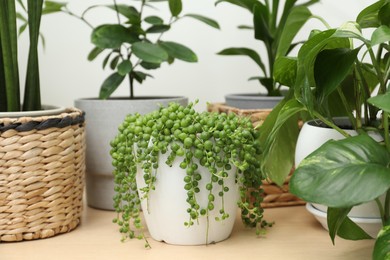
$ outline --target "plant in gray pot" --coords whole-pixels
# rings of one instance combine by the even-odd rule
[[[282,84],[274,80],[275,74],[274,67],[277,57],[287,55],[299,42],[293,42],[295,37],[307,21],[311,18],[318,18],[312,14],[307,7],[320,1],[318,0],[312,0],[299,3],[297,0],[287,1],[283,4],[281,1],[241,0],[218,0],[216,4],[224,2],[230,3],[245,9],[249,11],[253,17],[253,25],[241,25],[237,28],[247,30],[254,30],[254,38],[262,43],[264,49],[256,50],[245,47],[239,47],[227,48],[217,53],[220,55],[240,55],[245,56],[254,61],[259,68],[259,75],[250,78],[249,80],[258,80],[261,86],[266,90],[266,94],[256,93],[251,93],[229,94],[225,96],[226,105],[242,109],[269,109],[274,107],[283,97]],[[260,55],[259,51],[265,51],[267,55]]]
[[[84,120],[84,115],[80,110],[72,108],[61,108],[41,105],[38,52],[41,18],[43,14],[61,11],[59,6],[49,1],[37,0],[20,1],[10,0],[0,1],[0,173],[1,177],[0,186],[0,213],[1,217],[0,234],[0,242],[5,242],[38,239],[51,237],[57,234],[68,232],[77,227],[80,222],[83,205],[82,201],[83,195],[85,163]],[[20,66],[19,62],[20,56],[18,50],[18,17],[22,23],[19,28],[19,34],[28,28],[29,40],[29,49],[27,69],[24,92],[23,104],[21,104],[21,93],[19,72]]]
[[[284,80],[294,82],[288,97],[270,115],[265,122],[263,130],[269,130],[268,146],[264,149],[265,159],[277,153],[281,143],[293,145],[297,136],[291,136],[289,141],[283,132],[291,126],[289,119],[302,112],[316,120],[317,124],[311,122],[309,126],[325,127],[339,134],[318,147],[300,162],[290,181],[290,191],[310,203],[317,203],[325,206],[326,226],[333,242],[336,236],[354,240],[372,238],[349,214],[368,203],[372,203],[377,206],[377,212],[381,229],[378,234],[373,253],[373,259],[387,259],[390,251],[388,244],[390,237],[389,219],[390,215],[390,141],[389,130],[390,94],[389,90],[390,74],[389,44],[390,40],[390,1],[380,0],[372,4],[360,12],[355,22],[348,22],[338,28],[314,32],[309,40],[301,47],[297,58],[282,57],[280,69],[287,72]],[[346,116],[343,120],[349,122],[341,126],[333,116]],[[268,171],[271,178],[280,179],[277,172]],[[264,160],[263,166],[271,163]],[[296,75],[289,79],[286,75]],[[346,125],[351,128],[346,130]]]
[[[134,95],[134,88],[137,83],[142,84],[148,77],[152,77],[149,71],[158,69],[164,63],[172,64],[176,59],[188,62],[197,62],[197,56],[191,49],[179,43],[163,39],[166,33],[179,21],[184,18],[193,18],[215,28],[219,28],[218,23],[212,19],[196,14],[182,14],[182,0],[159,1],[144,0],[140,1],[129,1],[129,4],[118,4],[114,0],[112,5],[95,5],[90,7],[80,16],[75,14],[65,6],[62,10],[67,13],[82,20],[92,29],[91,40],[95,46],[88,56],[90,62],[100,55],[105,55],[103,62],[103,68],[108,67],[114,72],[101,84],[99,98],[79,99],[75,101],[75,106],[86,112],[88,120],[87,129],[87,197],[88,205],[97,208],[113,210],[114,182],[112,173],[113,169],[109,154],[110,149],[109,142],[114,138],[118,126],[128,113],[136,113],[145,114],[171,102],[178,102],[184,105],[188,102],[187,97],[160,97],[156,96],[138,97]],[[95,27],[86,20],[85,16],[96,8],[107,8],[113,11],[113,16],[118,20],[115,24],[102,24]],[[130,96],[121,98],[110,98],[111,95],[125,79],[129,82]],[[166,21],[158,15],[157,6],[165,5],[170,11],[170,18]]]

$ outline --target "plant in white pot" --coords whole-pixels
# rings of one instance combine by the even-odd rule
[[[166,105],[171,102],[179,102],[184,105],[188,102],[186,97],[152,96],[135,96],[134,91],[136,83],[142,84],[148,77],[152,77],[150,71],[159,69],[162,64],[172,64],[176,60],[188,62],[197,62],[197,56],[191,49],[179,43],[165,40],[166,34],[176,23],[185,18],[195,19],[215,28],[219,28],[218,23],[210,18],[195,14],[182,14],[182,0],[159,1],[143,0],[138,2],[130,0],[128,4],[118,4],[114,0],[111,5],[94,5],[85,10],[80,17],[65,6],[62,10],[86,23],[92,29],[91,40],[95,47],[87,57],[91,61],[104,54],[103,68],[108,67],[114,72],[101,84],[99,98],[77,99],[75,105],[85,111],[88,117],[87,132],[87,197],[88,205],[104,209],[113,209],[112,200],[114,184],[109,153],[110,148],[109,142],[115,135],[118,126],[129,113],[139,113],[144,114],[152,111],[160,105]],[[116,20],[114,23],[95,26],[89,23],[86,17],[96,8],[105,8],[111,11]],[[129,97],[110,98],[111,94],[118,88],[123,81],[129,81]],[[170,10],[170,19],[163,19],[158,8],[162,5]]]
[[[282,84],[274,80],[274,65],[277,57],[286,55],[293,49],[302,42],[293,42],[301,29],[310,18],[318,18],[311,13],[308,7],[320,1],[319,0],[301,1],[296,0],[283,2],[279,1],[245,0],[218,0],[216,4],[225,2],[236,5],[249,11],[253,17],[253,25],[241,25],[237,28],[247,30],[254,30],[254,38],[262,43],[262,49],[256,50],[245,47],[237,47],[227,48],[217,53],[220,55],[240,55],[245,56],[254,61],[260,70],[259,76],[252,77],[248,80],[258,80],[261,86],[266,92],[266,94],[260,94],[265,91],[255,93],[230,94],[225,96],[226,105],[236,107],[242,109],[270,109],[283,99],[282,88]],[[261,55],[259,51],[264,51],[267,55]]]
[[[0,158],[0,170],[1,174],[0,191],[0,214],[1,218],[0,233],[0,242],[28,240],[51,237],[57,234],[72,231],[80,222],[83,204],[82,200],[83,194],[85,165],[84,160],[84,115],[80,110],[72,108],[64,109],[49,109],[41,104],[40,95],[38,51],[38,45],[39,31],[42,14],[49,11],[54,12],[59,11],[50,1],[34,0],[25,1],[5,0],[0,2]],[[29,33],[29,51],[23,103],[20,102],[20,81],[19,77],[17,17],[23,21],[20,32],[27,28]],[[20,12],[17,11],[16,3],[20,4]]]
[[[283,135],[283,129],[288,129],[290,125],[289,119],[294,117],[300,112],[305,112],[317,120],[317,126],[322,125],[335,130],[343,137],[339,140],[330,140],[318,148],[301,161],[291,179],[290,191],[309,202],[327,205],[327,226],[333,242],[336,235],[353,240],[371,238],[368,234],[352,220],[349,214],[364,203],[375,201],[383,228],[378,235],[373,254],[373,259],[386,259],[390,252],[388,248],[390,207],[389,203],[390,173],[390,148],[389,125],[390,100],[389,89],[390,62],[389,55],[390,29],[390,2],[386,0],[377,1],[360,12],[355,22],[349,22],[338,28],[314,32],[311,37],[301,48],[296,59],[282,58],[279,69],[285,71],[288,76],[283,79],[294,83],[288,97],[267,119],[265,130],[269,130],[274,140],[267,139],[268,145],[264,152],[269,155],[277,152],[276,143],[292,143],[296,141],[286,139]],[[347,125],[338,125],[333,116],[346,115]],[[267,172],[275,178],[279,178],[277,172]],[[342,129],[349,125],[352,132]],[[367,37],[362,29],[369,29]],[[267,125],[275,122],[273,129]]]
[[[116,187],[115,206],[118,216],[115,220],[119,225],[124,238],[146,238],[146,246],[150,246],[147,240],[141,220],[141,214],[144,215],[152,239],[173,244],[190,245],[207,244],[221,241],[229,237],[234,224],[238,204],[242,211],[242,219],[247,226],[256,227],[258,233],[270,224],[263,220],[262,193],[258,188],[263,178],[259,165],[259,157],[261,152],[257,138],[258,133],[248,118],[241,118],[234,114],[202,113],[195,111],[192,103],[187,106],[172,103],[146,115],[135,114],[129,115],[119,127],[119,133],[111,143]]]

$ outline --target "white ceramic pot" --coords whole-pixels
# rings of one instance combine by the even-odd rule
[[[75,101],[75,106],[86,113],[86,141],[87,145],[86,154],[86,178],[87,204],[92,207],[102,209],[113,210],[114,185],[113,168],[111,162],[110,149],[111,151],[110,142],[118,133],[118,127],[123,121],[128,114],[138,113],[143,114],[149,113],[161,106],[165,106],[172,102],[177,102],[183,105],[188,104],[188,99],[184,97],[150,97],[144,98],[140,97],[133,100],[122,98],[118,98],[105,100],[93,99],[80,99]]]
[[[339,140],[344,138],[344,136],[335,130],[331,128],[327,128],[319,125],[314,121],[309,121],[304,124],[302,128],[298,137],[295,154],[295,165],[298,166],[301,161],[307,156],[317,149],[328,140]],[[358,218],[379,218],[380,216],[379,210],[375,201],[373,201],[357,206],[353,207],[348,216]],[[333,121],[339,126],[349,126],[349,121],[344,118],[337,118]],[[327,207],[323,205],[317,204],[312,204],[315,208],[325,212],[327,211]],[[379,141],[383,138],[378,134],[370,133],[370,136],[375,140]],[[353,136],[357,135],[357,131],[345,129],[346,132]],[[383,204],[385,198],[385,194],[381,198]]]
[[[229,218],[222,221],[216,221],[215,217],[219,216],[219,211],[222,205],[218,192],[222,190],[219,185],[214,185],[212,192],[215,193],[214,210],[209,212],[208,225],[206,216],[200,216],[198,224],[196,220],[192,227],[187,227],[183,224],[189,221],[189,214],[187,213],[188,203],[186,202],[187,192],[184,188],[184,178],[186,175],[185,171],[179,167],[179,162],[175,162],[171,168],[165,164],[167,155],[160,155],[159,161],[159,165],[155,189],[149,193],[149,202],[145,198],[141,203],[142,208],[148,229],[153,239],[171,244],[180,245],[201,245],[214,242],[218,242],[227,239],[230,235],[232,231],[238,209],[237,202],[239,198],[238,186],[235,182],[235,171],[234,167],[229,173],[229,177],[225,180],[224,185],[229,187],[229,192],[226,192],[224,198],[224,206],[225,212],[229,214]],[[206,184],[210,181],[210,173],[200,165],[198,169],[203,178],[199,182],[200,192],[196,194],[196,199],[201,208],[206,208],[208,203],[208,196],[209,192],[205,188]],[[138,192],[142,198],[140,188],[147,186],[143,179],[142,170],[137,175]]]

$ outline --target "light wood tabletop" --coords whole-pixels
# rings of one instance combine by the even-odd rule
[[[120,242],[121,236],[117,230],[117,226],[111,222],[115,216],[114,212],[106,211],[85,207],[81,224],[73,231],[50,238],[31,241],[7,243],[0,243],[0,260],[14,260],[35,259],[39,260],[84,259],[88,260],[113,259],[117,260],[126,259],[203,259],[225,259],[287,259],[296,260],[313,259],[317,260],[326,259],[336,259],[349,260],[370,259],[374,241],[370,240],[360,241],[348,241],[338,238],[336,240],[336,246],[333,246],[327,232],[321,226],[306,210],[304,206],[272,208],[265,210],[265,218],[269,221],[275,221],[275,225],[267,231],[266,235],[262,237],[256,237],[254,230],[245,228],[238,217],[233,232],[230,238],[222,242],[206,246],[174,246],[149,239],[153,249],[144,249],[144,241],[134,240]]]

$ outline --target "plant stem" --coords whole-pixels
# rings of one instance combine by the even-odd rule
[[[319,113],[316,111],[313,112],[314,116],[321,120],[324,123],[330,127],[336,130],[340,133],[345,137],[350,137],[350,135],[342,129],[336,125],[335,124],[324,117]]]
[[[317,19],[324,24],[324,26],[328,29],[332,28],[331,27],[327,22],[326,20],[325,20],[321,17],[316,15],[312,15],[312,18]]]
[[[390,147],[389,130],[389,113],[384,111],[383,114],[383,120],[384,134],[384,138],[387,151],[390,153]]]
[[[384,225],[388,225],[389,224],[390,212],[390,189],[388,189],[386,194],[385,201],[384,218]],[[382,215],[383,217],[383,214]]]
[[[130,99],[134,99],[134,76],[133,78],[131,71],[128,75],[129,80],[130,92]]]
[[[120,14],[118,10],[118,8],[117,1],[115,0],[113,0],[115,9],[117,16],[118,24],[121,24],[120,15],[118,14]]]
[[[337,88],[339,96],[340,96],[342,102],[344,107],[345,107],[347,112],[349,112],[351,113],[348,113],[348,117],[352,124],[354,129],[355,129],[356,131],[357,127],[354,116],[352,112],[344,94],[340,88]]]
[[[386,197],[385,205],[385,209],[384,209],[382,204],[378,197],[377,199],[376,197],[375,201],[377,204],[380,214],[382,222],[382,225],[385,225],[388,213],[388,198],[389,192],[388,190]]]

